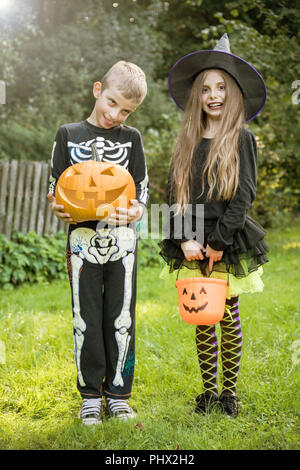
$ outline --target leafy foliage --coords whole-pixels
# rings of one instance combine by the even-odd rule
[[[213,48],[218,38],[225,32],[229,34],[232,52],[250,62],[263,75],[267,88],[267,101],[262,113],[249,124],[259,141],[259,168],[257,198],[253,209],[262,223],[273,224],[280,214],[287,214],[300,209],[299,183],[300,179],[300,135],[298,131],[300,122],[300,103],[292,99],[298,91],[291,86],[300,79],[300,43],[299,10],[287,0],[243,0],[209,2],[205,0],[175,0],[168,2],[161,0],[128,0],[120,2],[109,0],[67,0],[62,3],[57,0],[15,0],[13,9],[0,18],[3,24],[0,33],[0,59],[3,65],[0,78],[6,82],[7,104],[0,108],[2,123],[0,130],[0,158],[43,160],[49,159],[56,130],[63,123],[84,120],[90,113],[93,105],[92,86],[114,62],[122,58],[135,62],[145,70],[148,78],[149,93],[143,104],[128,120],[128,124],[139,128],[143,134],[151,188],[151,202],[163,202],[170,157],[182,114],[174,105],[168,93],[167,79],[170,68],[183,55],[195,50]]]
[[[10,241],[2,234],[0,234],[0,288],[11,290],[13,287],[28,283],[30,284],[43,281],[52,281],[60,279],[67,280],[66,257],[66,245],[67,241],[65,232],[60,232],[52,236],[40,236],[33,232],[24,235],[20,232],[15,231]],[[141,238],[138,243],[140,255],[138,258],[139,267],[156,266],[160,265],[159,251],[156,239],[143,239]]]
[[[15,286],[25,283],[31,283],[39,281],[47,281],[57,279],[66,279],[66,263],[65,258],[66,236],[63,232],[58,233],[54,236],[38,236],[35,232],[31,232],[25,235],[19,232],[14,232],[12,240],[8,240],[4,235],[0,234],[0,287],[7,289],[11,289]]]
[[[289,214],[300,209],[300,194],[299,190],[300,174],[300,135],[298,131],[300,123],[300,99],[298,104],[292,101],[293,90],[291,85],[300,78],[300,64],[298,58],[300,50],[299,10],[292,8],[289,1],[276,1],[271,4],[265,0],[221,2],[200,2],[188,0],[184,1],[176,0],[170,3],[168,11],[169,16],[160,16],[159,25],[168,40],[163,43],[164,67],[157,72],[160,76],[167,75],[172,65],[183,55],[194,50],[213,48],[218,38],[226,31],[229,35],[232,52],[249,62],[260,72],[265,81],[267,89],[267,101],[262,113],[254,120],[249,123],[250,128],[258,138],[259,152],[258,182],[257,197],[254,205],[253,212],[263,224],[270,225]],[[167,35],[171,25],[175,35],[174,41],[170,41]]]
[[[144,268],[157,266],[161,265],[159,253],[159,248],[157,242],[159,240],[149,238],[145,239],[141,238],[138,242],[138,250],[139,248],[138,256],[138,268]]]

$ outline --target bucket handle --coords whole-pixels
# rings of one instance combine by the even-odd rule
[[[227,278],[227,285],[229,288],[229,266],[230,265],[226,264]],[[183,259],[178,269],[176,280],[177,282],[179,275],[180,269],[181,269],[185,260],[186,259]],[[210,277],[210,276],[212,272],[212,271],[210,272],[208,277]],[[175,285],[176,287],[176,284]]]

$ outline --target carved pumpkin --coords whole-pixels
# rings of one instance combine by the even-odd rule
[[[223,318],[225,306],[227,287],[227,282],[224,280],[209,278],[187,278],[176,281],[180,314],[183,320],[190,324],[207,325],[211,325],[217,323]]]
[[[88,161],[72,165],[65,170],[61,175],[57,183],[56,190],[56,198],[57,204],[63,205],[65,212],[69,213],[75,222],[80,222],[90,220],[100,220],[108,216],[115,211],[116,207],[130,208],[130,199],[135,199],[136,193],[135,184],[132,177],[128,171],[120,165],[111,163],[88,160]]]

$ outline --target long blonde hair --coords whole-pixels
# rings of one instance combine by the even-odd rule
[[[233,78],[222,70],[216,70],[222,75],[225,83],[226,95],[223,111],[220,118],[220,125],[216,136],[210,140],[210,147],[202,175],[202,195],[204,191],[204,179],[206,174],[209,189],[207,195],[206,201],[210,201],[215,188],[217,192],[217,199],[231,200],[237,190],[239,177],[239,157],[238,148],[239,132],[245,119],[244,105],[241,91]],[[185,205],[189,203],[191,181],[192,183],[192,161],[196,147],[202,138],[206,125],[205,114],[202,109],[201,96],[202,88],[209,69],[200,73],[194,81],[186,107],[182,126],[174,150],[171,162],[171,183],[175,201],[184,213]]]

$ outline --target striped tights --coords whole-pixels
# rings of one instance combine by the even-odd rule
[[[223,379],[222,390],[222,396],[227,395],[236,396],[236,388],[242,350],[242,334],[239,315],[238,301],[238,297],[234,297],[226,300],[226,310],[223,318],[220,323],[221,331],[221,352]],[[196,339],[197,353],[205,392],[208,391],[218,396],[217,375],[218,343],[215,325],[197,325],[196,330]]]

